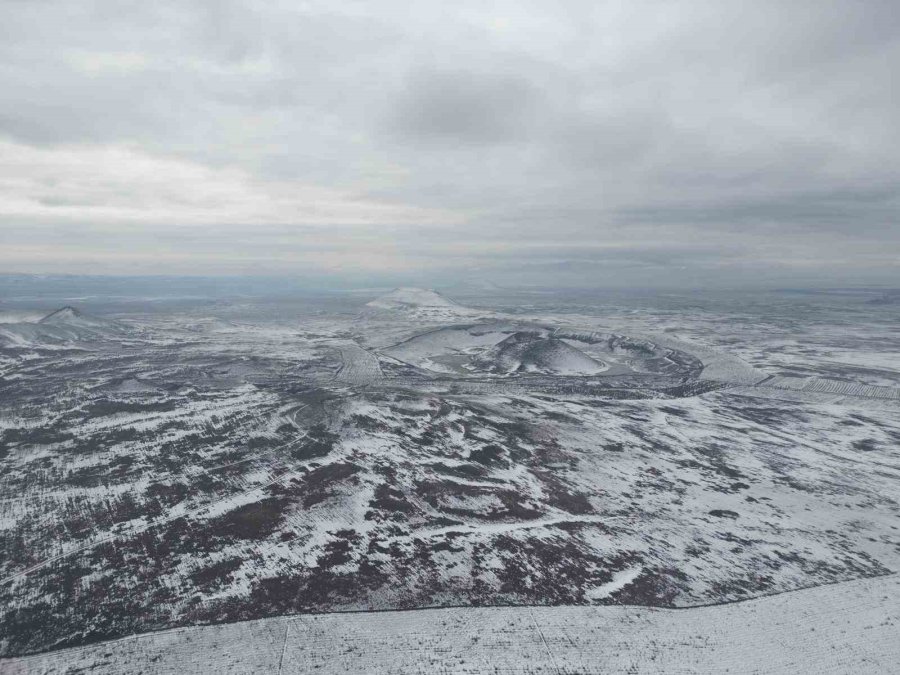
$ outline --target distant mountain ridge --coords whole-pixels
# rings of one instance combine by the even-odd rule
[[[373,318],[379,317],[384,318],[393,314],[398,314],[408,317],[413,317],[428,321],[435,320],[451,320],[461,317],[471,317],[483,314],[481,311],[466,307],[451,300],[435,290],[412,287],[400,287],[367,303],[363,309],[362,316]]]

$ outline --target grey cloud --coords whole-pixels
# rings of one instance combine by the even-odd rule
[[[46,149],[43,166],[0,165],[0,269],[65,271],[76,238],[81,271],[90,265],[90,251],[104,252],[103,266],[129,268],[151,241],[201,261],[204,270],[240,270],[239,253],[262,265],[268,253],[281,273],[291,273],[290,255],[306,261],[330,254],[329,266],[367,264],[367,251],[378,251],[380,269],[395,263],[394,277],[429,269],[438,274],[517,275],[515,264],[551,282],[566,277],[611,284],[609,269],[630,269],[648,285],[668,282],[664,268],[705,283],[750,282],[766,269],[786,276],[805,245],[822,268],[804,259],[802,273],[816,280],[839,260],[848,280],[884,279],[896,273],[900,249],[900,102],[893,89],[900,58],[900,14],[892,0],[629,3],[460,2],[286,3],[232,1],[184,2],[0,3],[0,141]],[[153,191],[85,175],[75,182],[65,162],[108,146],[127,147],[133,161],[177,160],[185,176],[226,175],[249,206],[206,220],[190,194],[199,187],[184,178],[153,175]],[[293,227],[281,207],[278,222],[253,219],[275,194],[286,203],[290,187],[333,191],[339,207],[320,197],[333,214],[354,213],[354,202],[386,205],[370,225],[337,223],[312,229],[300,198]],[[97,210],[105,199],[122,207],[123,189],[136,196],[130,215],[142,208],[137,196],[145,194],[168,220],[121,223],[113,243],[114,214],[99,229],[77,216],[79,203]],[[410,224],[412,207],[441,211],[442,217]],[[47,165],[59,162],[57,195]],[[46,222],[54,206],[68,218]],[[147,173],[122,170],[142,181]]]
[[[411,73],[406,79],[388,123],[390,130],[401,138],[411,137],[418,141],[458,144],[492,144],[520,138],[527,132],[527,124],[538,94],[525,77],[494,72],[430,69],[420,69]]]
[[[723,228],[732,227],[746,228],[759,224],[784,230],[811,231],[844,231],[858,233],[874,233],[892,240],[900,239],[900,230],[897,226],[897,215],[900,210],[900,197],[895,189],[884,187],[874,188],[862,186],[855,190],[814,193],[800,193],[788,196],[774,196],[767,199],[743,202],[736,200],[724,205],[668,206],[664,208],[633,209],[620,211],[617,215],[622,222],[702,223],[718,225]]]

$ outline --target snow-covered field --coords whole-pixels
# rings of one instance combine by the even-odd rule
[[[17,675],[87,672],[125,674],[150,672],[175,675],[201,673],[417,673],[520,674],[598,673],[754,673],[763,674],[826,673],[891,674],[900,660],[900,581],[893,575],[813,588],[733,604],[682,610],[623,607],[458,608],[396,612],[290,616],[231,624],[178,629],[20,659],[0,661],[2,672]]]
[[[348,384],[361,385],[377,381],[383,377],[378,359],[374,355],[357,345],[350,344],[340,346],[341,366],[336,376],[337,380]]]

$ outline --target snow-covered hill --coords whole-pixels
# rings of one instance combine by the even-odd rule
[[[459,317],[473,316],[480,312],[463,306],[456,303],[434,290],[409,287],[400,287],[367,303],[365,307],[364,315],[375,316],[398,313],[405,316],[429,320],[447,320]]]
[[[583,352],[559,339],[529,332],[516,332],[487,351],[475,360],[475,364],[491,372],[504,374],[521,373],[535,373],[569,375],[592,375],[602,372],[607,368],[604,364],[590,357]]]
[[[116,323],[112,321],[92,316],[84,313],[71,306],[66,306],[54,311],[40,319],[38,323],[45,325],[61,326],[72,329],[82,329],[96,331],[113,330],[117,330],[121,327]]]
[[[70,306],[66,306],[50,313],[37,321],[23,321],[15,323],[0,324],[0,347],[52,346],[76,342],[113,338],[126,334],[129,329],[118,322],[86,314]]]
[[[454,308],[460,306],[433,290],[410,287],[402,287],[394,290],[369,302],[366,306],[382,309],[438,308]]]

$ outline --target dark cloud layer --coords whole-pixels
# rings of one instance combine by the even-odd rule
[[[893,0],[622,2],[237,2],[7,2],[0,9],[0,272],[277,273],[433,282],[476,277],[497,282],[659,286],[688,285],[895,283],[900,271],[900,102],[894,88],[900,57],[900,15]]]

